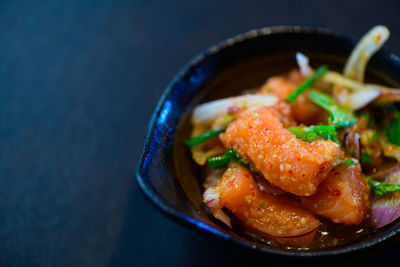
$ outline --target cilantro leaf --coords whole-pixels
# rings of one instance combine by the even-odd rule
[[[389,184],[382,182],[374,180],[370,177],[367,176],[367,179],[370,186],[377,196],[380,196],[398,191],[400,191],[400,185],[398,184]]]
[[[337,133],[335,127],[328,125],[317,125],[315,126],[311,126],[307,127],[307,126],[292,127],[288,128],[288,130],[295,134],[297,138],[309,142],[311,142],[322,139],[327,140],[331,140],[336,143],[340,143],[339,142],[337,138]]]
[[[340,105],[330,96],[326,94],[313,90],[309,92],[309,98],[316,104],[320,106],[327,111],[330,115],[330,122],[337,128],[341,129],[345,127],[350,126],[357,123],[357,119],[353,112]]]
[[[350,166],[354,165],[352,166],[357,166],[357,163],[352,159],[349,159],[345,160],[336,165],[337,166],[345,165],[346,166]]]

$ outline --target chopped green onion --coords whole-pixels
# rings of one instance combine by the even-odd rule
[[[208,159],[208,162],[211,169],[214,170],[222,168],[225,168],[230,162],[232,160],[230,156],[226,154],[225,155],[213,157]]]
[[[377,196],[381,196],[386,194],[391,193],[398,191],[400,191],[400,185],[398,184],[389,184],[382,182],[373,180],[372,178],[367,176],[367,179],[370,186]]]
[[[307,126],[292,127],[288,128],[288,130],[295,134],[297,138],[311,143],[311,142],[322,139],[328,140],[332,140],[334,142],[339,143],[338,139],[337,138],[337,133],[335,127],[328,125],[317,125],[315,126],[311,126],[307,127]]]
[[[336,128],[341,129],[345,127],[350,126],[357,123],[357,119],[353,112],[340,105],[330,96],[326,94],[313,90],[311,90],[308,95],[311,101],[320,106],[327,111],[330,115],[330,121]]]
[[[310,76],[304,81],[299,86],[296,90],[292,92],[292,94],[287,97],[286,100],[286,101],[290,103],[292,102],[302,93],[309,87],[317,80],[328,70],[327,66],[323,65],[322,65]]]
[[[240,157],[240,155],[232,148],[228,148],[228,149],[224,155],[210,158],[208,160],[209,165],[211,169],[216,170],[214,169],[224,168],[229,164],[231,160],[235,161],[245,166],[246,167],[250,168],[250,164]]]
[[[225,129],[216,129],[207,132],[201,135],[185,141],[186,145],[187,145],[190,147],[192,147],[202,143],[208,140],[217,136],[221,133],[225,131]]]

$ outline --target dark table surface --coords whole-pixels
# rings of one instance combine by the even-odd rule
[[[373,25],[384,24],[390,28],[392,35],[385,47],[400,53],[399,1],[237,1],[233,0],[171,1],[105,1],[16,1],[0,1],[0,265],[14,266],[57,265],[95,266],[111,265],[154,266],[158,265],[185,266],[233,265],[258,262],[267,265],[274,263],[287,264],[284,260],[277,261],[268,257],[251,254],[229,244],[206,237],[171,222],[153,208],[140,192],[135,180],[135,172],[142,148],[149,119],[164,88],[177,70],[194,55],[211,45],[230,36],[255,28],[276,25],[302,25],[326,27],[358,38]],[[399,244],[376,257],[363,260],[358,264],[378,264],[400,253]]]

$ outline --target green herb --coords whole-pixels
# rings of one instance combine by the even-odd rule
[[[389,116],[385,116],[390,118],[390,122],[386,124],[386,129],[385,133],[388,141],[393,144],[399,146],[400,146],[400,112],[396,107],[395,105],[391,104],[380,104],[375,107],[377,107],[386,111],[389,112]]]
[[[214,170],[222,168],[225,168],[230,162],[232,160],[230,156],[226,153],[225,155],[213,157],[208,159],[208,162],[211,169]]]
[[[357,164],[354,160],[350,159],[346,160],[345,160],[336,165],[337,166],[345,165],[346,166],[350,166],[354,165],[352,166],[357,166]]]
[[[299,86],[296,90],[292,92],[292,94],[287,97],[286,100],[286,101],[290,103],[292,102],[302,93],[309,87],[317,80],[328,70],[327,66],[323,65],[322,65],[309,77],[301,84]]]
[[[389,142],[395,145],[400,146],[400,117],[398,117],[398,118],[388,124],[386,128],[386,136]]]
[[[317,125],[315,126],[311,126],[307,127],[307,126],[292,127],[288,128],[288,130],[295,134],[297,138],[309,142],[311,142],[322,139],[328,140],[332,140],[334,142],[339,143],[338,139],[337,138],[337,133],[335,127],[328,125]]]
[[[350,159],[342,161],[339,163],[332,169],[333,171],[336,170],[337,167],[342,166],[357,166],[357,164],[354,160]]]
[[[381,196],[387,194],[395,192],[400,190],[400,185],[396,184],[388,184],[386,183],[373,180],[372,178],[367,176],[367,179],[370,186],[377,196]]]
[[[308,142],[312,142],[318,140],[319,138],[317,134],[309,127],[299,126],[301,127],[289,127],[288,130],[295,134],[297,138]]]
[[[374,161],[373,163],[371,156],[368,153],[364,152],[362,152],[361,155],[361,161],[363,165],[365,164],[369,164],[374,165]]]
[[[371,137],[372,142],[373,141],[376,141],[378,138],[379,137],[377,132],[375,130],[374,133]]]
[[[228,149],[224,155],[210,158],[208,160],[209,165],[211,169],[216,170],[214,169],[225,168],[232,160],[237,162],[248,168],[250,168],[250,164],[239,156],[239,154],[232,148],[228,148]]]
[[[330,123],[337,128],[341,129],[345,127],[350,126],[357,123],[357,119],[353,112],[340,105],[330,96],[326,94],[313,90],[309,92],[309,98],[316,104],[320,106],[326,110],[330,115]]]
[[[212,130],[205,133],[201,135],[185,141],[186,145],[187,145],[190,147],[192,147],[202,143],[217,136],[221,133],[225,131],[225,129],[215,129],[217,130]]]

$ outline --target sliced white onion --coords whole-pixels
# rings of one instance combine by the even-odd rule
[[[328,83],[330,83],[334,85],[339,87],[343,87],[355,90],[363,90],[365,86],[363,83],[358,82],[346,77],[343,75],[337,72],[332,71],[328,71],[322,76],[322,80]]]
[[[239,96],[221,99],[205,103],[198,106],[194,109],[192,117],[192,122],[196,123],[200,123],[210,121],[214,119],[219,115],[227,112],[228,108],[233,107],[243,108],[247,108],[257,106],[268,106],[273,105],[277,102],[277,98],[273,96],[269,95],[253,95],[252,94]]]
[[[348,95],[348,98],[345,104],[346,107],[352,110],[357,110],[365,106],[377,98],[381,93],[379,90],[372,89],[369,89],[361,91],[356,91]]]
[[[373,226],[377,228],[381,227],[390,223],[400,217],[400,192],[396,192],[380,197],[373,200],[371,210],[371,215],[370,219]],[[384,180],[386,183],[395,184],[400,184],[400,171],[396,171],[398,172],[394,172]]]
[[[213,216],[224,223],[225,224],[230,228],[232,229],[231,221],[230,217],[225,214],[221,209],[217,209],[213,212]]]
[[[387,27],[379,25],[374,27],[368,32],[364,35],[354,48],[350,55],[346,64],[343,71],[344,75],[354,80],[359,81],[363,83],[366,66],[369,60],[374,53],[379,50],[389,37],[390,33]]]
[[[344,87],[352,90],[351,92],[344,90],[335,90],[334,93],[335,98],[343,105],[352,110],[356,110],[361,108],[365,106],[379,97],[384,89],[384,87],[378,85],[372,84],[365,84],[355,81],[344,76],[336,72],[332,71],[328,71],[322,78],[323,81],[333,84],[336,88],[340,88]]]
[[[296,60],[300,70],[301,75],[304,77],[308,76],[311,72],[311,68],[309,65],[309,61],[308,57],[303,54],[299,52],[297,52],[296,55]]]
[[[328,83],[330,83],[336,86],[348,88],[356,91],[369,90],[373,90],[371,89],[382,91],[385,87],[379,85],[373,84],[366,84],[352,80],[352,79],[348,78],[337,72],[332,71],[328,71],[323,75],[322,80]]]

